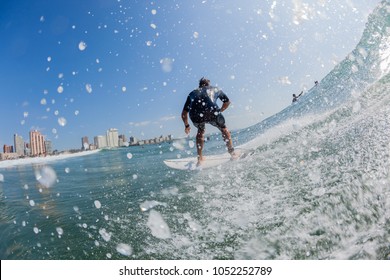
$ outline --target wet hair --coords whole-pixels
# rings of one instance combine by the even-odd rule
[[[199,87],[209,86],[210,84],[210,80],[206,79],[208,78],[202,77],[199,81]]]

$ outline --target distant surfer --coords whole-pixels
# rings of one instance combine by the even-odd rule
[[[293,94],[293,96],[292,103],[296,102],[301,95],[303,94],[303,90],[298,96],[295,94]]]
[[[189,135],[191,128],[188,121],[188,113],[194,126],[197,128],[196,143],[198,158],[198,165],[201,165],[202,161],[204,160],[202,152],[204,144],[205,124],[207,123],[216,127],[221,131],[223,139],[226,144],[228,151],[234,159],[236,156],[232,142],[231,135],[225,124],[225,119],[221,113],[229,107],[230,101],[224,92],[218,88],[210,85],[210,81],[206,78],[202,77],[199,82],[199,87],[191,92],[188,96],[184,105],[181,116],[185,126],[185,133]],[[219,98],[223,103],[221,108],[216,104]]]

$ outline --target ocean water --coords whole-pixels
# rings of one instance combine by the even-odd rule
[[[390,259],[390,10],[390,4],[384,0],[370,17],[361,40],[348,57],[296,103],[277,114],[256,125],[233,133],[234,144],[255,149],[252,156],[214,168],[197,172],[171,170],[162,163],[164,159],[194,155],[193,139],[184,139],[170,143],[105,150],[94,154],[44,163],[40,163],[0,168],[0,259],[192,259]],[[212,135],[206,145],[206,154],[225,151],[220,135]]]

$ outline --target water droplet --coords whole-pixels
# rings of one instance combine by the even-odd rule
[[[127,153],[127,157],[128,159],[132,159],[133,156],[132,153]]]
[[[85,87],[88,93],[92,93],[92,88],[91,84],[86,84],[86,86]]]
[[[65,126],[67,122],[65,118],[64,117],[60,117],[59,119],[58,117],[58,122],[60,126]]]
[[[56,230],[59,235],[62,235],[63,233],[63,229],[61,227],[57,227]]]
[[[112,233],[105,231],[107,230],[103,228],[99,230],[99,233],[103,239],[107,242],[110,241]]]
[[[132,249],[130,245],[122,243],[119,243],[116,248],[117,252],[125,256],[127,256],[131,255],[132,251]]]
[[[52,168],[48,166],[45,166],[35,172],[36,180],[42,185],[48,188],[49,188],[54,185],[57,179],[56,173],[55,172]]]
[[[80,51],[84,51],[86,49],[87,45],[84,41],[81,41],[78,46],[78,47]]]
[[[97,209],[100,209],[101,208],[101,204],[100,201],[96,200],[95,199],[94,204]]]
[[[160,62],[163,72],[164,72],[168,73],[172,71],[173,67],[173,65],[174,59],[168,58],[164,58],[160,60]]]

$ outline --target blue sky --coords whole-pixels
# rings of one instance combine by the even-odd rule
[[[233,103],[224,115],[231,130],[248,127],[278,112],[291,104],[291,94],[309,89],[352,51],[360,39],[369,14],[380,1],[368,0],[343,0],[339,1],[321,0],[258,1],[252,0],[203,1],[179,0],[166,1],[84,0],[33,0],[0,0],[0,116],[1,120],[0,145],[13,145],[13,134],[18,133],[27,141],[29,130],[37,129],[52,141],[55,149],[81,148],[81,137],[103,135],[110,128],[117,128],[121,134],[144,139],[171,134],[177,137],[185,136],[180,114],[187,95],[196,85],[203,75],[223,89]]]

